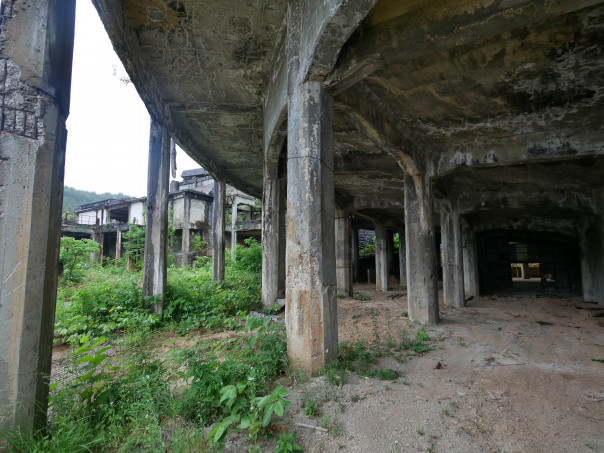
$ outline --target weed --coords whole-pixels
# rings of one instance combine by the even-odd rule
[[[360,395],[356,394],[353,394],[351,397],[351,401],[356,403],[357,402],[360,400]]]
[[[427,449],[428,452],[431,453],[435,452],[435,446],[433,442]]]
[[[300,404],[303,409],[304,414],[311,418],[318,417],[320,414],[318,402],[311,396],[305,391],[303,393],[303,397]]]
[[[463,340],[463,338],[460,338],[458,342],[458,345],[464,347],[466,346],[466,344]]]
[[[595,442],[587,441],[584,445],[588,448],[594,451],[596,451],[599,449],[599,445]]]
[[[299,452],[303,451],[302,447],[295,443],[294,440],[297,434],[298,433],[294,432],[290,433],[282,433],[276,443],[277,448],[274,453],[280,453]]]
[[[371,300],[371,297],[368,295],[364,295],[359,293],[355,296],[354,297],[355,300],[362,301],[366,301]]]
[[[416,431],[418,435],[423,436],[425,435],[423,434],[425,434],[423,430],[419,429]]]

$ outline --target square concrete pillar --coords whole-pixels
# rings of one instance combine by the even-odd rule
[[[461,307],[465,306],[464,280],[463,263],[463,248],[461,230],[461,223],[459,212],[449,207],[443,209],[441,213],[441,235],[443,254],[443,298],[445,303],[451,306],[457,307]]]
[[[463,262],[464,284],[464,292],[466,297],[479,295],[478,272],[478,263],[476,241],[475,233],[471,229],[467,223],[462,222],[463,250]]]
[[[236,225],[237,221],[238,201],[236,196],[233,198],[231,216],[231,260],[234,261],[236,260],[236,252],[237,236]]]
[[[71,73],[75,12],[75,0],[2,0],[0,15],[0,411],[0,429],[19,429],[26,434],[45,426],[48,400],[48,377],[51,369],[52,343],[56,303],[57,276],[66,136],[65,121],[69,113]]]
[[[157,314],[162,314],[165,297],[167,274],[168,239],[169,174],[170,168],[170,137],[167,128],[151,117],[148,168],[147,195],[143,276],[143,296],[146,304],[150,304],[152,311]]]
[[[406,254],[405,237],[405,230],[401,228],[398,232],[399,236],[399,281],[401,286],[406,288],[407,284]]]
[[[604,218],[599,218],[588,222],[580,235],[580,257],[582,280],[582,294],[585,301],[596,302],[600,305],[604,305]]]
[[[121,258],[122,240],[122,233],[119,229],[116,232],[116,240],[115,253],[115,257],[116,261],[120,259]]]
[[[280,207],[280,183],[277,177],[277,168],[271,168],[265,161],[264,170],[263,188],[262,231],[262,303],[265,309],[275,304],[278,298],[279,281],[279,267],[280,255],[279,251],[280,235],[279,221]]]
[[[353,228],[351,236],[351,251],[352,269],[353,283],[358,283],[359,279],[358,272],[359,248],[358,243],[358,228]]]
[[[310,81],[293,84],[289,91],[288,114],[287,216],[287,243],[286,254],[287,272],[285,313],[288,353],[293,365],[310,373],[322,369],[328,362],[337,358],[338,336],[336,294],[336,269],[334,239],[333,113],[333,98],[325,90],[321,82]]]
[[[381,291],[388,291],[389,264],[389,260],[387,242],[387,231],[385,226],[380,223],[375,223],[375,254],[376,276],[376,290]]]
[[[337,288],[338,292],[345,296],[352,297],[353,293],[352,265],[351,236],[352,231],[351,224],[348,214],[345,210],[336,207],[335,228],[336,264],[336,272]]]
[[[190,264],[190,224],[191,226],[190,215],[191,197],[188,192],[184,192],[183,197],[183,221],[181,243],[181,251],[182,255],[181,264],[182,266],[186,266]]]
[[[405,174],[405,241],[406,249],[408,313],[411,319],[418,322],[431,324],[439,322],[438,292],[437,287],[437,257],[434,237],[432,196],[430,182],[422,175],[417,174],[411,175]]]
[[[212,269],[213,271],[212,275],[214,281],[220,282],[224,281],[225,273],[225,206],[226,184],[224,180],[214,182],[214,194],[212,220],[213,224],[212,229],[212,242],[213,250],[212,261],[213,265]]]

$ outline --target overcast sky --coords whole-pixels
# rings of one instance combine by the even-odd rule
[[[65,184],[78,189],[100,192],[121,192],[133,196],[146,195],[147,166],[150,118],[145,107],[132,83],[126,84],[119,79],[127,75],[111,44],[97,13],[89,0],[77,1],[70,114],[67,123],[68,134],[65,173]],[[183,151],[177,150],[177,180],[183,170],[200,167]]]

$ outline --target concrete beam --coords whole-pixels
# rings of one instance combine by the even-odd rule
[[[338,292],[345,296],[352,297],[353,292],[352,258],[351,241],[351,236],[352,232],[351,221],[346,211],[340,208],[336,208],[335,221],[335,236],[336,258],[336,272],[337,288]]]
[[[288,354],[294,366],[299,366],[309,373],[320,370],[329,362],[337,358],[338,333],[336,287],[336,269],[334,239],[334,190],[333,161],[333,100],[319,82],[294,83],[291,88],[288,106],[287,227],[287,248],[286,253],[287,271],[286,308],[285,312]]]
[[[66,134],[65,121],[68,116],[75,13],[75,0],[3,0],[0,11],[0,410],[0,430],[19,429],[26,435],[45,426],[48,400],[48,378],[51,367],[53,330],[54,325]]]
[[[213,224],[212,233],[212,241],[213,251],[212,260],[213,266],[212,268],[213,272],[212,276],[214,281],[220,282],[224,281],[225,271],[225,206],[226,184],[224,180],[214,182],[214,196],[212,220]]]
[[[387,248],[387,231],[385,225],[380,223],[375,223],[375,254],[376,276],[376,290],[381,291],[388,291],[389,265],[389,258]]]
[[[437,283],[437,257],[435,246],[433,224],[433,208],[430,182],[422,175],[405,175],[405,230],[408,300],[408,311],[411,319],[423,323],[430,324],[439,322],[439,313]]]
[[[150,301],[152,311],[157,314],[162,314],[165,298],[167,271],[168,241],[168,214],[169,192],[170,152],[170,136],[167,128],[151,117],[148,168],[146,224],[143,276],[143,296],[147,305]]]

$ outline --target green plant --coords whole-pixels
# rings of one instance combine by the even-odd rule
[[[356,300],[362,301],[366,301],[371,300],[371,297],[369,295],[365,295],[358,293],[360,294],[355,295],[354,298]]]
[[[274,453],[282,453],[299,452],[303,451],[302,447],[295,443],[294,440],[297,434],[298,433],[294,432],[290,433],[282,433],[276,443],[277,448]]]
[[[316,417],[320,415],[319,406],[317,401],[305,391],[303,393],[303,397],[301,401],[301,406],[303,409],[304,414],[310,417]]]
[[[374,236],[371,241],[365,245],[365,247],[360,250],[359,249],[359,254],[362,255],[366,255],[375,253],[375,245],[376,237]]]
[[[397,371],[392,369],[384,368],[379,368],[370,372],[369,375],[376,378],[380,380],[393,380],[397,379],[400,375],[401,374]]]
[[[72,282],[78,282],[82,280],[85,270],[91,266],[93,262],[94,254],[100,250],[100,244],[94,241],[87,239],[80,240],[70,237],[63,236],[60,242],[60,261],[63,266],[65,280]]]
[[[129,261],[131,268],[135,270],[141,270],[143,266],[143,259],[145,240],[145,227],[130,223],[128,231],[122,232],[122,242],[124,249],[124,255]]]
[[[599,445],[595,442],[587,441],[584,445],[588,448],[594,451],[596,451],[599,449]]]

